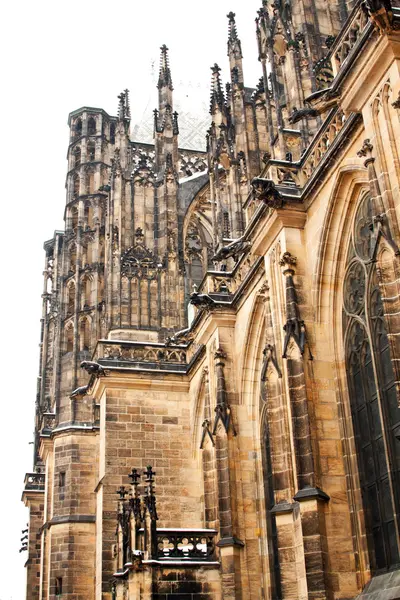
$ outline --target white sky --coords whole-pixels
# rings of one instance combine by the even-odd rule
[[[28,553],[19,554],[21,532],[27,522],[27,512],[20,501],[24,474],[32,468],[32,439],[41,311],[42,273],[44,263],[43,242],[51,237],[55,229],[63,228],[64,190],[68,136],[67,114],[84,105],[99,107],[112,114],[116,114],[118,94],[126,87],[131,91],[132,122],[141,115],[150,94],[152,62],[158,73],[159,47],[165,42],[169,48],[173,81],[200,83],[207,96],[212,64],[218,61],[226,81],[229,72],[226,48],[228,21],[225,15],[232,9],[235,13],[244,56],[245,85],[254,87],[262,73],[258,60],[254,20],[262,0],[204,0],[200,3],[190,3],[185,0],[114,0],[108,3],[103,0],[10,0],[2,3],[0,49],[2,59],[0,104],[1,218],[0,252],[2,283],[0,313],[2,317],[1,372],[0,499],[0,600],[23,600],[25,596],[25,575],[23,566]]]

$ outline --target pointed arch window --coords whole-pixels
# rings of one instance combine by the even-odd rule
[[[75,309],[75,284],[71,283],[68,288],[67,297],[67,316],[69,316],[73,314]]]
[[[69,353],[73,352],[74,332],[73,325],[68,325],[65,331],[65,353]]]
[[[85,318],[80,323],[80,351],[83,352],[88,352],[90,349],[90,324],[89,320]]]
[[[81,164],[81,149],[80,147],[76,147],[74,150],[74,168],[76,168],[80,166]]]
[[[110,126],[110,141],[113,145],[115,142],[115,125],[113,122]]]
[[[80,187],[80,182],[79,175],[77,174],[75,174],[73,178],[73,197],[75,197],[75,198],[79,195]]]
[[[77,138],[81,137],[82,133],[82,121],[79,117],[79,119],[77,119],[75,123],[74,130],[75,138]]]
[[[383,305],[375,263],[371,261],[375,240],[371,226],[372,220],[371,200],[368,194],[362,200],[357,210],[348,255],[343,290],[343,313],[346,359],[346,367],[361,489],[365,518],[365,522],[371,568],[375,572],[399,564],[398,525],[400,478],[400,410],[397,403],[394,372],[391,361],[388,338],[383,315]]]
[[[90,161],[94,161],[95,159],[95,144],[91,142],[87,144],[87,150],[88,160]]]
[[[88,120],[88,135],[95,135],[96,133],[96,122],[94,118],[92,117],[91,116]]]

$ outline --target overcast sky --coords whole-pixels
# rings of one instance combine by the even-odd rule
[[[2,283],[0,314],[2,318],[0,433],[1,486],[0,497],[0,600],[25,600],[25,575],[23,566],[28,554],[19,554],[21,532],[27,521],[27,512],[20,500],[25,472],[32,469],[32,439],[38,358],[43,267],[44,263],[43,242],[52,237],[53,230],[63,228],[63,219],[68,132],[67,121],[68,113],[84,105],[99,107],[116,115],[118,93],[128,87],[131,93],[132,121],[138,120],[150,96],[154,70],[158,71],[159,47],[165,43],[169,47],[173,82],[192,82],[204,89],[207,103],[211,64],[218,62],[222,68],[225,81],[229,73],[226,52],[228,11],[236,12],[238,29],[243,48],[245,85],[254,87],[262,73],[258,60],[254,20],[262,0],[203,0],[199,3],[182,0],[115,0],[108,2],[101,0],[10,0],[1,5],[2,32],[0,42],[2,68],[0,101],[1,115],[1,223],[0,252]]]

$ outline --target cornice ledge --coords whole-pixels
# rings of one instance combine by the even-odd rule
[[[298,203],[289,205],[281,209],[276,209],[272,211],[259,221],[258,226],[254,234],[254,239],[252,247],[253,254],[261,256],[265,255],[272,242],[283,228],[288,228],[303,229],[307,219],[307,214],[303,204]]]

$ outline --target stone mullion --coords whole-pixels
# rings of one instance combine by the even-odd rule
[[[390,350],[391,359],[395,378],[395,383],[398,402],[400,406],[400,268],[395,258],[390,251],[390,260],[383,262],[382,259],[379,265],[378,270],[380,280],[379,284],[382,294],[382,300],[384,311],[384,318]]]

